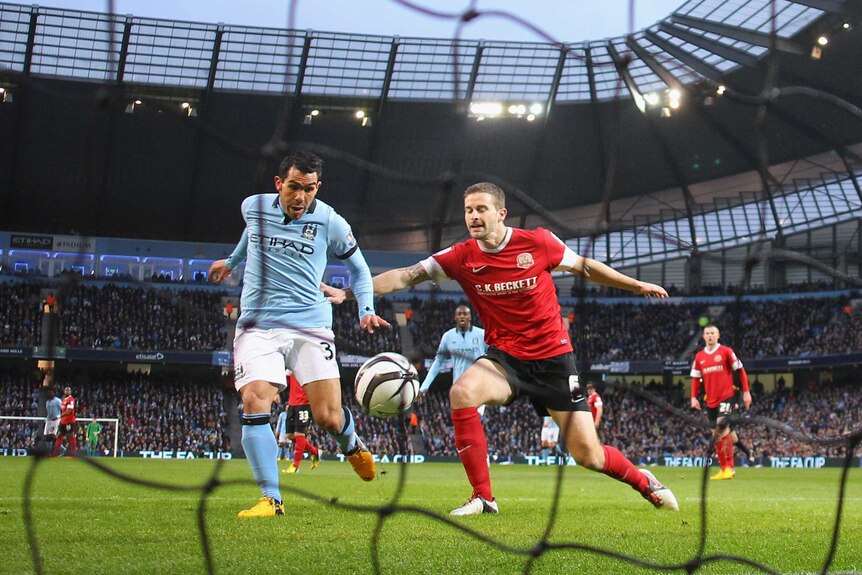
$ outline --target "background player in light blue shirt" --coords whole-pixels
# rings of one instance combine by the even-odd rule
[[[305,389],[315,422],[334,437],[356,472],[363,480],[370,481],[376,476],[373,458],[356,435],[351,411],[342,405],[340,377],[333,334],[331,305],[320,289],[329,253],[342,260],[351,273],[352,288],[357,297],[360,327],[371,332],[377,327],[388,327],[389,323],[375,314],[370,272],[347,222],[328,205],[316,198],[323,173],[323,160],[312,154],[298,150],[284,158],[274,179],[275,193],[251,196],[242,202],[242,213],[247,226],[231,257],[213,263],[209,271],[210,280],[220,284],[243,259],[247,260],[234,348],[235,385],[243,400],[243,424],[242,445],[263,496],[255,506],[237,513],[239,517],[266,517],[284,514],[279,482],[277,458],[278,446],[270,425],[270,409],[275,396],[287,386],[285,369],[290,369]]]
[[[285,460],[289,459],[289,440],[287,436],[287,412],[288,406],[287,402],[284,402],[283,409],[278,416],[276,425],[275,434],[277,440],[278,450],[277,460]]]
[[[453,382],[457,380],[466,369],[477,359],[486,353],[487,347],[484,339],[485,333],[483,329],[472,325],[471,310],[465,305],[459,305],[456,309],[454,315],[456,326],[444,333],[441,339],[434,359],[420,388],[420,397],[426,393],[439,373],[446,359],[451,359],[453,366]],[[478,407],[479,414],[483,416],[485,405]]]
[[[46,373],[44,385],[46,385],[51,389],[52,397],[46,401],[46,419],[43,433],[43,437],[46,443],[46,451],[50,454],[55,441],[61,415],[61,399],[56,395],[56,391],[53,386],[53,373]]]

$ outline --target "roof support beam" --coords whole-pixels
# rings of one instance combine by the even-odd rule
[[[667,21],[663,21],[659,23],[659,28],[665,32],[719,56],[723,58],[751,68],[756,68],[759,64],[759,59],[752,55],[742,51],[709,39],[701,35],[691,32],[691,31],[672,24]]]
[[[771,47],[774,41],[776,49],[783,52],[806,56],[810,50],[800,44],[776,34],[774,38],[772,34],[744,28],[732,26],[726,24],[674,13],[670,18],[673,23],[695,28],[746,43],[767,48]]]
[[[652,54],[637,42],[631,34],[626,38],[626,44],[647,66],[657,76],[670,88],[680,90],[683,88],[681,82],[666,68],[659,63],[652,55]]]
[[[645,38],[690,68],[694,70],[706,78],[719,82],[723,81],[723,72],[701,60],[692,54],[677,46],[663,38],[654,32],[647,30],[645,33]]]

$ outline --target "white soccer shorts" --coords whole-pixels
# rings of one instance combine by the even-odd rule
[[[559,435],[559,427],[549,428],[551,427],[543,427],[541,433],[541,441],[543,442],[558,443]]]
[[[286,369],[291,370],[300,383],[339,378],[340,374],[336,358],[334,334],[330,328],[315,328],[302,331],[284,328],[272,329],[253,329],[237,329],[234,344],[235,389],[239,390],[252,381],[261,380],[270,382],[284,389],[287,385]]]
[[[46,435],[57,435],[58,427],[59,427],[60,417],[55,419],[46,419],[43,434]]]

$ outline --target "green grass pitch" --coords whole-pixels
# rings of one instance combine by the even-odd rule
[[[206,521],[215,573],[332,574],[373,573],[372,544],[378,513],[338,508],[329,503],[379,507],[390,503],[404,468],[396,464],[377,465],[381,477],[367,484],[359,480],[345,462],[325,461],[313,472],[306,461],[299,475],[280,475],[288,512],[285,517],[239,520],[234,513],[254,503],[259,495],[245,460],[226,461],[218,476],[229,484],[217,486],[206,501]],[[59,459],[39,462],[32,486],[32,519],[46,574],[206,573],[197,519],[200,491],[172,492],[136,486],[111,477],[79,460]],[[779,573],[820,573],[834,532],[841,469],[739,469],[735,480],[708,483],[707,537],[703,555],[732,554],[762,563]],[[420,513],[397,511],[383,520],[377,548],[382,573],[470,573],[494,574],[521,573],[548,526],[558,468],[493,465],[491,473],[501,514],[454,518],[454,523],[497,542],[488,544],[451,525]],[[548,540],[551,544],[575,544],[629,555],[654,564],[678,564],[696,557],[700,543],[701,469],[653,468],[655,474],[673,488],[682,508],[679,513],[656,511],[628,486],[576,467],[563,471],[562,498]],[[35,573],[23,517],[23,486],[33,458],[0,458],[0,541],[4,542],[0,574]],[[466,499],[470,491],[460,464],[425,464],[409,466],[399,505],[420,508],[443,516]],[[630,574],[675,572],[647,569],[591,550],[551,548],[533,561],[530,573]],[[829,573],[862,573],[862,469],[852,469],[849,476],[838,547]],[[201,486],[212,476],[215,461],[98,460],[118,472],[137,478],[185,486]],[[754,566],[732,561],[719,561],[703,565],[696,573],[761,573]],[[298,495],[297,489],[318,496],[322,502]]]

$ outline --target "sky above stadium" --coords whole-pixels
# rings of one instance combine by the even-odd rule
[[[542,2],[528,2],[524,0],[475,0],[477,10],[499,10],[509,12],[531,22],[556,40],[574,42],[622,35],[630,31],[644,28],[667,16],[676,8],[684,4],[684,0],[546,0]],[[457,21],[430,17],[389,0],[297,0],[297,15],[295,28],[335,32],[348,32],[391,36],[450,37],[454,34]],[[164,19],[252,26],[287,28],[289,0],[247,0],[243,2],[204,0],[113,0],[114,11],[121,14]],[[473,20],[465,28],[461,37],[473,39],[524,41],[545,41],[542,37],[526,27],[501,17],[487,16]],[[12,0],[13,3],[100,12],[107,12],[108,0],[42,0],[27,2]],[[413,3],[439,12],[460,13],[470,6],[470,0],[409,0]]]

